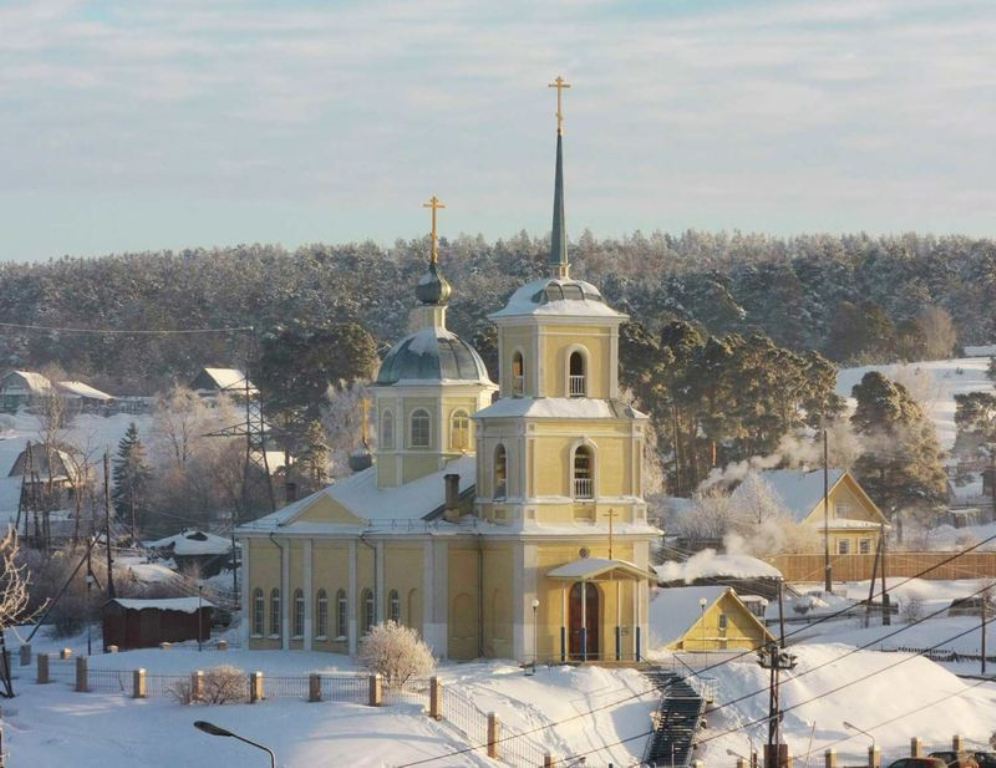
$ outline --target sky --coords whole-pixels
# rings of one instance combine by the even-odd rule
[[[620,237],[636,231],[736,230],[784,235],[807,232],[996,234],[996,54],[996,4],[990,0],[542,0],[356,0],[165,0],[161,1],[0,0],[0,261],[258,242],[286,245],[371,239],[382,244],[423,235],[430,224],[422,203],[435,193],[448,205],[440,214],[440,233],[506,237],[523,230],[541,237],[551,229],[556,93],[546,85],[560,73],[574,86],[565,93],[565,169],[568,233]]]

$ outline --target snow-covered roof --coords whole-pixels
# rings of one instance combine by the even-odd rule
[[[653,639],[663,645],[667,645],[681,638],[701,618],[703,611],[733,589],[727,586],[689,586],[659,589],[652,597],[649,609],[650,617],[650,629]],[[705,609],[699,602],[705,599]]]
[[[215,608],[213,604],[206,600],[196,597],[184,597],[182,598],[150,599],[137,599],[117,598],[110,601],[128,610],[135,610],[152,609],[166,611],[176,611],[191,614],[195,613],[201,608]]]
[[[78,466],[74,458],[66,451],[59,449],[48,451],[43,444],[35,443],[32,446],[32,474],[37,475],[39,479],[47,482],[49,478],[49,457],[53,459],[51,469],[51,479],[59,481],[75,479],[79,472]],[[22,477],[27,469],[27,447],[17,456],[8,474],[9,477]]]
[[[991,345],[971,346],[964,346],[964,353],[966,357],[989,357],[996,356],[996,344]]]
[[[644,579],[649,577],[650,573],[630,562],[616,559],[592,558],[582,558],[557,567],[546,573],[548,578],[563,580],[575,580],[579,579],[590,580],[596,579],[607,574],[620,572],[633,578]]]
[[[468,343],[455,334],[441,327],[423,328],[403,338],[394,345],[382,361],[376,380],[377,386],[436,383],[465,383],[470,382],[491,384],[485,364],[475,349]]]
[[[489,316],[489,318],[499,320],[503,318],[522,316],[596,317],[624,319],[628,316],[609,307],[595,286],[585,281],[569,279],[542,278],[522,286],[513,293],[505,307]]]
[[[218,390],[232,392],[236,394],[244,392],[246,388],[246,375],[242,370],[231,368],[222,368],[204,367],[195,381],[194,389],[203,389],[204,377]],[[248,387],[251,393],[258,392],[254,384],[249,380]]]
[[[28,371],[12,371],[4,377],[3,382],[5,388],[10,386],[8,379],[15,377],[20,377],[26,389],[33,394],[48,394],[52,388],[52,384],[50,380],[40,373]]]
[[[160,563],[132,563],[122,564],[120,558],[115,558],[115,564],[124,566],[135,581],[145,584],[156,584],[167,583],[180,579],[179,574],[167,566]]]
[[[493,418],[520,417],[543,418],[578,419],[628,418],[645,419],[646,415],[620,401],[602,400],[583,398],[541,398],[505,397],[474,413],[473,418]]]
[[[81,381],[60,381],[55,383],[59,390],[65,394],[72,396],[81,398],[105,401],[112,401],[114,397],[93,387]]]
[[[779,498],[786,509],[797,522],[802,522],[822,500],[824,492],[823,470],[806,471],[795,469],[761,470],[760,476]],[[843,469],[830,469],[828,475],[828,489],[832,490],[845,474]],[[841,521],[837,520],[835,525]]]
[[[377,484],[376,466],[352,475],[311,495],[292,503],[273,513],[241,526],[238,530],[242,533],[276,530],[283,526],[293,526],[296,518],[324,496],[336,502],[362,521],[364,526],[403,521],[419,521],[445,503],[445,489],[443,477],[447,474],[459,474],[459,487],[461,494],[475,484],[476,464],[474,456],[463,456],[448,462],[443,469],[400,486],[380,488]]]
[[[170,549],[174,555],[183,556],[211,555],[226,554],[231,550],[231,539],[195,529],[187,529],[177,534],[153,541],[146,542],[147,547],[157,549]]]
[[[654,567],[661,582],[673,582],[682,581],[689,584],[697,579],[721,577],[743,579],[782,579],[782,574],[773,566],[747,554],[718,554],[712,549],[704,549],[683,562],[669,561]]]

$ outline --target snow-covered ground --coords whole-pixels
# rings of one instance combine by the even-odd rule
[[[954,420],[956,394],[977,391],[994,391],[994,383],[986,376],[990,358],[984,356],[935,361],[926,361],[910,364],[873,365],[839,370],[836,390],[837,394],[850,400],[853,387],[870,371],[875,370],[903,384],[924,407],[935,425],[942,449],[948,450],[953,446],[956,435]]]

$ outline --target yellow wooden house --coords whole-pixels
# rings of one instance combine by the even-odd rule
[[[827,473],[828,503],[824,513],[824,473],[822,469],[810,471],[804,470],[779,469],[759,472],[759,476],[794,519],[801,524],[814,527],[822,538],[825,532],[829,535],[831,553],[836,555],[859,554],[873,554],[876,550],[882,530],[889,527],[887,519],[849,471],[831,468]]]
[[[395,344],[383,361],[374,388],[378,437],[372,466],[238,530],[244,557],[243,604],[247,607],[242,626],[247,647],[322,650],[354,654],[364,633],[377,622],[393,620],[416,628],[440,657],[459,659],[482,657],[552,660],[640,659],[647,634],[650,545],[661,533],[647,521],[640,464],[647,419],[622,401],[618,380],[618,329],[627,316],[610,308],[594,285],[570,277],[564,225],[562,136],[558,127],[550,276],[521,287],[492,318],[498,327],[499,381],[493,384],[477,351],[446,328],[446,309],[451,290],[437,263],[435,216],[440,204],[433,198],[432,256],[417,288],[409,335]]]
[[[650,623],[651,641],[654,647],[675,651],[707,652],[755,650],[775,640],[774,636],[742,600],[731,587],[719,586],[666,587],[654,591],[650,606]]]

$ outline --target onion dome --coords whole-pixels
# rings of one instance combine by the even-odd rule
[[[416,287],[416,296],[423,305],[434,305],[438,306],[447,304],[453,289],[439,271],[437,262],[431,261],[427,270],[420,279]]]
[[[443,327],[425,328],[407,336],[394,345],[383,360],[376,381],[377,386],[388,386],[400,383],[434,383],[459,382],[490,383],[486,367],[480,356],[472,346]]]

